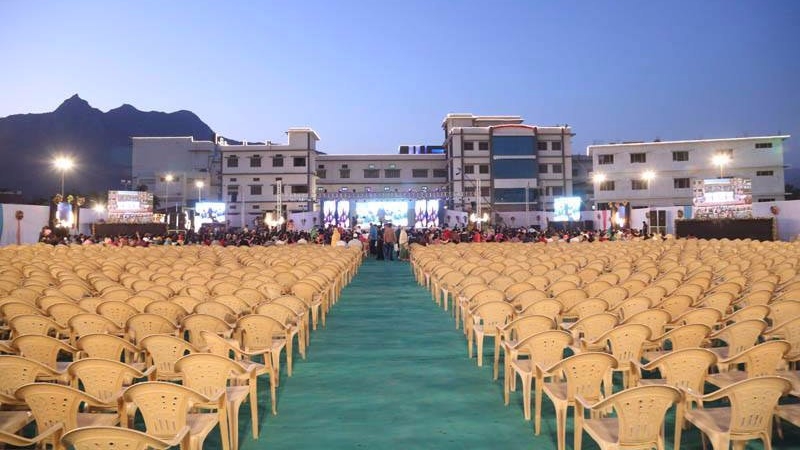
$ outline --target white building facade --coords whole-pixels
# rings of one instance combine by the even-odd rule
[[[192,206],[199,200],[218,200],[220,195],[219,164],[219,156],[214,141],[197,141],[190,137],[132,137],[132,189],[142,186],[159,198],[159,208]],[[203,186],[198,188],[198,183]]]
[[[451,207],[455,209],[472,210],[479,209],[478,214],[488,213],[492,219],[501,213],[512,213],[533,210],[552,209],[554,197],[572,195],[571,129],[567,126],[546,127],[526,125],[520,116],[477,116],[470,114],[447,114],[442,124],[445,134],[445,149],[448,157]]]
[[[325,154],[317,157],[317,188],[320,193],[388,193],[399,194],[411,192],[442,192],[443,197],[447,191],[448,183],[447,159],[445,155],[435,154],[389,154],[337,155]]]
[[[631,207],[664,207],[692,205],[694,180],[724,177],[751,179],[753,202],[784,201],[784,176],[783,145],[788,135],[756,137],[675,141],[639,142],[587,146],[587,153],[592,159],[595,201],[601,207],[608,202],[631,202]],[[652,172],[653,179],[647,181],[642,174]]]

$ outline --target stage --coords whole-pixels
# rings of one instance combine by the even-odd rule
[[[776,239],[775,218],[752,218],[750,219],[691,219],[675,221],[675,236],[681,238],[691,237],[705,239],[720,238],[737,239],[751,239],[765,241],[772,241]]]

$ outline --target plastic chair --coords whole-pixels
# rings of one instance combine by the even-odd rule
[[[300,355],[304,360],[306,355],[305,332],[302,322],[303,318],[296,313],[292,309],[285,305],[273,302],[269,302],[257,306],[255,309],[256,314],[269,316],[277,320],[286,326],[287,334],[286,343],[287,365],[287,371],[291,377],[293,363],[293,341],[297,338]]]
[[[80,412],[81,405],[85,404],[91,407],[107,408],[116,405],[111,405],[86,393],[70,387],[49,383],[31,383],[18,388],[16,395],[26,403],[31,410],[38,429],[47,429],[56,425],[62,425],[65,432],[80,427],[100,425],[113,426],[120,422],[118,414],[96,413],[88,413]],[[57,448],[62,448],[59,441],[60,436],[57,432],[47,442]]]
[[[105,334],[122,335],[125,331],[114,323],[114,322],[98,314],[90,313],[83,313],[73,316],[69,321],[71,342],[75,342],[79,337],[91,334]]]
[[[233,328],[229,323],[215,316],[204,314],[190,314],[182,318],[181,327],[182,331],[188,333],[188,341],[197,348],[203,348],[206,344],[201,334],[201,331],[207,331],[215,333],[227,338],[231,336]]]
[[[68,361],[58,361],[59,354],[66,354],[73,358],[76,353],[76,349],[64,342],[47,336],[35,335],[25,335],[17,338],[12,341],[11,345],[19,351],[20,356],[34,360],[47,366],[61,374],[65,373],[67,366],[71,363]],[[60,382],[60,379],[55,380]]]
[[[188,449],[189,443],[183,440],[189,436],[190,427],[185,426],[171,439],[167,440],[154,437],[140,431],[127,428],[96,426],[73,429],[61,438],[62,443],[76,450],[120,449],[133,450],[164,450],[184,444]]]
[[[575,416],[576,440],[574,446],[576,450],[581,450],[582,431],[586,431],[602,450],[637,448],[665,448],[663,433],[665,414],[670,407],[681,399],[681,393],[677,389],[667,386],[642,386],[627,389],[593,404],[580,395],[576,396],[576,412]],[[616,417],[584,419],[585,409],[600,413],[613,409],[616,413]],[[679,444],[675,443],[676,450]]]
[[[787,341],[773,340],[754,346],[726,359],[719,360],[717,364],[729,367],[741,364],[745,365],[745,371],[731,370],[708,375],[707,381],[718,387],[724,387],[746,379],[764,376],[781,375],[783,371],[779,371],[778,367],[783,364],[784,356],[790,349],[790,345]]]
[[[97,306],[96,312],[115,323],[119,327],[124,329],[129,319],[140,313],[137,309],[126,303],[119,301],[106,301]]]
[[[153,365],[156,367],[155,374],[151,376],[151,380],[167,381],[177,381],[182,379],[182,375],[175,370],[175,363],[181,358],[189,353],[198,353],[197,349],[189,343],[177,337],[168,335],[150,335],[142,340],[140,345],[146,351],[148,359],[148,366]]]
[[[714,450],[727,450],[733,440],[734,448],[743,448],[741,442],[759,438],[767,449],[771,449],[771,427],[773,414],[775,413],[779,398],[791,390],[791,383],[784,378],[768,376],[749,379],[738,382],[706,395],[687,390],[687,395],[700,404],[724,398],[730,400],[730,406],[692,409],[686,413],[686,419],[701,430],[704,445],[708,437]]]
[[[659,348],[659,350],[644,351],[643,356],[643,360],[653,360],[670,352],[683,349],[703,347],[707,341],[707,336],[711,333],[711,329],[705,325],[701,324],[693,324],[680,326],[650,340],[650,347]],[[666,342],[670,342],[670,350],[664,350]]]
[[[0,405],[11,406],[19,406],[24,404],[15,395],[17,389],[21,386],[41,380],[56,379],[63,378],[62,374],[51,368],[41,363],[31,359],[12,355],[0,355],[0,396]],[[12,427],[7,428],[0,427],[8,431],[14,432],[18,431]],[[7,419],[11,420],[11,416]]]
[[[528,315],[519,317],[501,326],[497,327],[502,341],[500,344],[504,354],[504,373],[508,373],[510,369],[510,351],[521,340],[538,333],[555,329],[555,323],[550,317],[535,315]],[[496,356],[493,379],[498,379],[499,363]]]
[[[472,333],[468,336],[468,356],[472,358],[473,338],[477,345],[477,361],[478,367],[482,367],[484,338],[486,336],[490,336],[494,338],[494,363],[493,370],[496,371],[499,363],[499,355],[500,337],[498,331],[498,327],[505,325],[513,317],[515,310],[512,305],[504,301],[498,302],[489,302],[479,305],[470,312],[473,322],[471,326]]]
[[[250,401],[250,408],[251,424],[253,439],[258,439],[257,381],[255,368],[246,369],[228,358],[212,354],[192,354],[183,357],[175,363],[175,370],[183,374],[183,385],[208,397],[213,397],[219,390],[224,390],[226,395],[230,442],[232,450],[238,450],[238,424],[239,410],[242,403],[246,401]],[[230,381],[245,381],[245,384],[232,384]]]
[[[223,450],[230,450],[230,438],[228,434],[227,414],[224,390],[220,390],[214,397],[206,397],[198,392],[183,386],[165,382],[145,382],[132,385],[126,389],[123,395],[124,402],[133,404],[140,411],[144,421],[147,435],[163,440],[177,440],[185,431],[185,426],[189,428],[187,435],[183,438],[181,447],[185,450],[201,450],[207,436],[215,426],[219,425]],[[207,413],[191,412],[196,406],[214,404],[217,412]],[[123,424],[127,422],[127,406],[121,410]]]
[[[589,342],[581,342],[581,348],[591,348],[602,343],[607,343],[609,352],[617,359],[617,367],[614,369],[623,373],[623,385],[626,389],[635,384],[635,378],[636,374],[633,370],[633,361],[641,361],[644,345],[651,335],[650,329],[646,326],[641,324],[625,324],[620,325],[598,337],[595,341]]]
[[[745,320],[728,326],[710,335],[708,339],[718,339],[725,342],[728,346],[716,347],[709,349],[716,353],[720,361],[724,360],[740,353],[745,350],[754,346],[766,328],[766,322],[759,320]],[[725,364],[718,364],[718,368],[721,372],[727,370],[728,366]]]
[[[523,309],[519,313],[520,316],[533,315],[540,315],[548,317],[557,322],[559,322],[563,306],[560,302],[554,299],[543,299],[531,304]]]
[[[145,370],[145,364],[141,360],[142,350],[126,340],[116,336],[105,334],[92,334],[83,336],[77,340],[76,345],[78,351],[77,358],[99,358],[125,362],[126,364],[139,370]]]
[[[717,358],[715,354],[706,349],[696,348],[685,349],[676,350],[654,359],[647,364],[635,363],[641,371],[651,371],[658,370],[662,378],[657,379],[651,378],[646,379],[639,377],[638,385],[666,385],[681,389],[691,389],[702,394],[709,368],[716,364]],[[683,420],[678,421],[680,415],[676,415],[675,435],[674,440],[676,447],[681,443],[681,432],[684,426]],[[689,402],[683,401],[682,408],[684,413],[689,410],[690,406]]]
[[[146,305],[144,312],[147,313],[159,315],[164,317],[174,323],[180,323],[181,321],[188,313],[182,306],[169,300],[165,300],[163,301],[155,301]]]
[[[552,375],[541,372],[537,367],[548,367],[563,359],[565,349],[572,344],[572,336],[564,331],[551,330],[529,336],[510,349],[510,364],[511,370],[505,375],[504,390],[505,405],[509,403],[509,395],[512,378],[520,377],[523,385],[523,409],[525,420],[530,420],[531,416],[530,411],[532,381],[536,379],[536,389],[535,408],[538,414],[541,404],[541,388],[544,378]],[[519,359],[518,356],[528,355],[528,359]]]
[[[178,331],[177,326],[169,320],[161,316],[147,313],[140,313],[128,319],[126,326],[128,337],[134,344],[139,344],[147,337],[151,335],[159,334],[176,335]]]
[[[234,334],[240,341],[243,348],[249,351],[269,350],[269,354],[272,359],[272,365],[275,369],[277,373],[280,373],[280,353],[284,350],[287,340],[292,338],[289,335],[290,330],[283,324],[271,317],[255,314],[250,314],[239,319],[236,324]]]
[[[588,345],[589,342],[594,342],[605,333],[617,326],[618,322],[618,316],[608,313],[603,313],[585,317],[570,325],[569,331],[572,335],[575,342],[580,345],[574,351],[602,351],[605,347],[604,341],[594,345]]]
[[[214,316],[230,324],[234,324],[239,316],[236,312],[227,305],[213,301],[207,301],[199,303],[195,306],[194,311],[195,314],[201,314]]]
[[[544,393],[552,402],[556,412],[557,440],[558,450],[564,450],[566,445],[566,423],[568,407],[571,406],[575,407],[575,397],[579,394],[588,400],[597,402],[603,398],[601,387],[603,383],[610,382],[611,370],[617,365],[616,361],[612,356],[605,353],[589,352],[567,358],[549,367],[538,369],[545,373],[553,374],[552,381],[544,381],[542,388]],[[537,410],[534,427],[536,436],[540,434],[541,415],[540,410]],[[611,391],[610,387],[606,387],[605,391]],[[577,426],[574,433],[578,432]]]

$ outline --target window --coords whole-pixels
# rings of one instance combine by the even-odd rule
[[[690,179],[688,178],[674,178],[673,181],[673,185],[674,189],[685,189],[690,188]]]
[[[447,169],[433,169],[433,177],[436,178],[447,178],[448,173]]]
[[[341,168],[343,169],[340,169],[340,178],[347,179],[345,178],[350,178],[350,169],[345,168]]]
[[[563,186],[555,186],[551,187],[551,195],[554,196],[563,196],[564,194],[564,190]]]
[[[601,191],[614,191],[615,189],[615,182],[612,180],[608,180],[601,183],[600,182],[599,189]]]
[[[480,166],[479,164],[479,173],[482,174],[488,174],[489,172],[489,165],[485,164],[481,164]]]
[[[379,178],[380,171],[379,169],[375,169],[369,168],[371,169],[364,169],[364,178]]]
[[[392,163],[390,165],[389,163],[389,168],[392,169],[396,168],[396,164]]]
[[[238,190],[239,186],[237,185],[229,185],[228,188],[228,194],[238,193]]]
[[[294,194],[308,194],[308,186],[306,185],[294,185],[292,186],[291,187],[291,193]]]
[[[325,165],[323,164],[318,164],[318,168],[320,169],[324,169],[325,167]]]
[[[483,197],[487,197],[490,196],[491,188],[489,187],[482,186],[481,189],[481,194],[479,194]]]
[[[728,156],[729,157],[733,157],[733,149],[722,149],[717,151],[716,150],[715,154]]]
[[[757,202],[773,202],[776,200],[773,198],[762,198],[757,200],[759,201]]]
[[[250,195],[261,195],[262,193],[262,185],[250,185]]]
[[[630,162],[633,163],[646,163],[646,154],[644,153],[631,153],[630,156]]]
[[[537,150],[540,151],[546,151],[548,147],[547,146],[547,142],[545,141],[537,141]]]
[[[493,161],[491,170],[494,178],[499,179],[520,179],[531,178],[537,170],[537,163],[535,159],[498,159]]]
[[[474,142],[468,141],[469,142],[464,142],[463,145],[465,151],[469,151],[474,150]]]
[[[598,155],[598,164],[603,165],[610,164],[614,164],[614,155],[612,154],[600,154],[602,155]]]
[[[560,163],[555,163],[557,164],[552,164],[552,172],[555,173],[563,173],[563,165]]]
[[[475,195],[476,188],[473,186],[465,186],[463,192],[464,196],[469,196],[471,197]]]
[[[646,180],[636,179],[632,179],[631,182],[631,189],[634,190],[644,190],[648,189],[648,185],[647,187],[648,182]]]
[[[280,155],[275,155],[273,158],[273,167],[283,167],[284,165],[284,160],[283,156],[279,154]]]
[[[579,173],[578,169],[577,168],[573,168],[572,171],[572,177],[578,177]]]
[[[538,172],[544,174],[549,173],[549,165],[547,164],[539,164],[538,167]]]
[[[257,205],[252,205],[252,209],[258,210],[259,208],[260,210],[260,205],[259,205],[255,204]]]
[[[260,178],[258,177],[256,177],[251,180],[255,182],[261,181],[260,180]]]
[[[475,166],[470,164],[471,165],[465,165],[464,170],[465,168],[464,173],[467,174],[474,174],[475,172]]]
[[[412,177],[415,178],[427,178],[428,176],[428,169],[412,169]]]
[[[238,157],[236,156],[229,156],[227,160],[227,167],[232,168],[238,167]]]
[[[757,171],[756,173],[756,176],[772,176],[774,175],[774,171],[770,170],[765,170],[761,171]]]
[[[400,178],[401,169],[385,169],[385,177],[388,178]]]
[[[257,155],[250,158],[250,167],[261,167],[261,156]]]
[[[559,141],[555,141],[551,142],[551,150],[554,151],[561,151],[562,149],[562,143]]]
[[[755,149],[769,149],[773,147],[773,145],[771,142],[767,142],[765,143],[755,143]]]
[[[672,160],[676,162],[681,162],[690,160],[689,159],[689,152],[687,151],[673,151],[672,154]]]
[[[294,157],[293,160],[293,166],[296,167],[305,167],[306,165],[306,158],[304,157]]]
[[[317,172],[317,176],[322,179],[325,179],[326,177],[326,169],[318,169]]]
[[[236,182],[237,180],[237,178],[230,178],[230,180],[228,181],[232,182]]]
[[[478,150],[483,151],[488,151],[489,149],[489,143],[486,141],[482,141],[478,142]]]

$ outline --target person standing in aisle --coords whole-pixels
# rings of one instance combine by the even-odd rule
[[[398,259],[401,261],[407,261],[409,257],[409,239],[408,234],[405,227],[401,227],[398,240],[399,246],[399,254]]]
[[[394,261],[394,247],[397,240],[394,230],[391,223],[387,223],[383,235],[383,245],[384,261]]]

